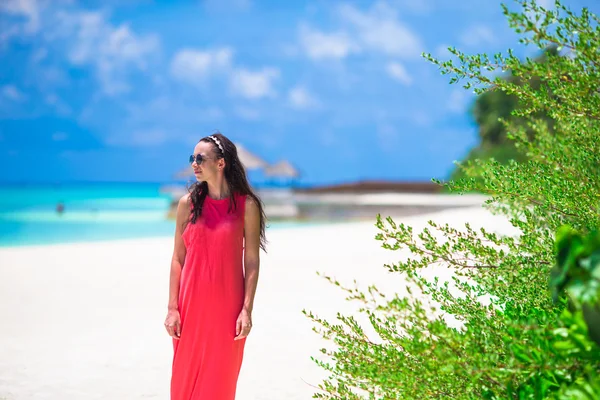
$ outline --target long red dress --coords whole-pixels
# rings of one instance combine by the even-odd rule
[[[195,224],[188,223],[182,235],[187,251],[180,278],[179,307],[181,322],[181,337],[173,340],[174,352],[171,382],[171,400],[234,400],[239,372],[242,363],[245,339],[234,341],[236,334],[236,320],[243,306],[244,294],[244,280],[243,263],[245,195],[235,194],[237,207],[232,213],[228,213],[230,199],[215,200],[207,196],[203,206],[202,214]]]

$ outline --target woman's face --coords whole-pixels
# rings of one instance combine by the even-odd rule
[[[192,165],[197,181],[213,181],[218,174],[223,160],[217,160],[212,143],[201,141],[194,147],[194,156],[200,154],[203,159],[200,165],[195,161],[193,161]]]

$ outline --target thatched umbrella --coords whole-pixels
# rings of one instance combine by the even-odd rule
[[[181,179],[190,177],[193,175],[193,171],[191,167],[191,166],[188,165],[188,166],[175,173],[173,176],[176,179]]]
[[[300,172],[287,160],[282,160],[273,165],[267,166],[264,170],[265,175],[270,177],[291,178],[296,178],[300,176]]]
[[[237,149],[239,159],[247,170],[252,170],[264,168],[268,166],[268,163],[256,155],[247,150],[244,146],[238,143],[234,143]],[[187,178],[193,175],[193,171],[190,166],[188,166],[174,174],[174,178],[177,179]]]
[[[264,168],[268,166],[268,163],[256,155],[247,150],[242,144],[236,143],[235,145],[237,149],[239,159],[247,170],[252,170]]]

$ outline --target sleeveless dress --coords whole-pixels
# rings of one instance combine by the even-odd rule
[[[180,278],[179,309],[181,320],[180,340],[173,339],[174,351],[171,382],[171,400],[234,400],[239,372],[241,367],[246,338],[235,341],[237,318],[242,308],[244,299],[244,280],[243,263],[245,195],[235,194],[236,208],[229,213],[230,198],[219,200],[206,197],[201,215],[194,224],[188,223],[182,235],[186,248],[186,255]]]

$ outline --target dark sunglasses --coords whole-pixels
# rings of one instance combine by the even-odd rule
[[[209,159],[209,157],[204,156],[204,157],[200,154],[195,155],[197,156],[191,155],[189,157],[189,163],[191,164],[195,161],[199,166],[205,159]]]

